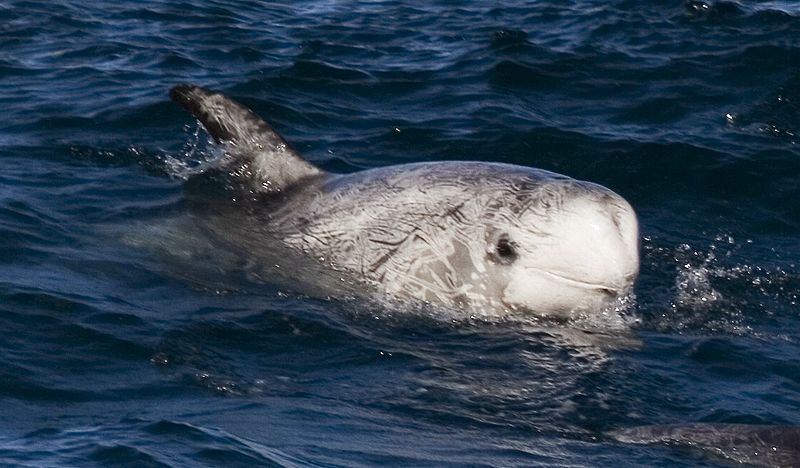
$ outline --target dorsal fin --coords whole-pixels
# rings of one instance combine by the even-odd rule
[[[275,192],[283,190],[305,178],[322,174],[321,170],[304,159],[268,124],[248,108],[220,93],[197,86],[184,84],[173,87],[170,92],[171,99],[193,114],[203,125],[216,142],[225,145],[234,169],[230,172],[256,192]]]

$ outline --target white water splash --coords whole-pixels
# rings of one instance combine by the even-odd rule
[[[689,244],[681,244],[676,250],[675,258],[679,265],[679,270],[675,282],[677,292],[672,307],[686,306],[696,308],[702,308],[722,300],[722,295],[712,285],[709,277],[714,274],[716,258],[714,245],[708,252],[693,251]],[[699,264],[693,263],[699,260]]]
[[[649,325],[664,330],[757,336],[761,334],[752,328],[758,323],[764,324],[763,316],[778,316],[787,312],[786,305],[797,306],[800,292],[800,281],[794,263],[782,267],[770,267],[737,262],[740,250],[763,247],[753,245],[753,241],[749,239],[739,243],[731,235],[723,234],[715,237],[705,249],[682,243],[672,249],[660,247],[647,246],[651,239],[645,239],[645,249],[671,258],[675,268],[674,283],[668,299],[668,308],[657,317],[649,319]],[[780,261],[780,256],[776,251],[775,260]]]
[[[217,167],[224,160],[225,154],[221,146],[215,145],[198,121],[194,127],[187,125],[183,128],[190,136],[177,156],[166,154],[161,157],[165,166],[165,170],[170,177],[182,180],[187,180],[193,176],[204,172],[211,168]]]

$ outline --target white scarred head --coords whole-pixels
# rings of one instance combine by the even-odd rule
[[[482,283],[488,282],[506,308],[543,315],[568,317],[577,312],[589,312],[602,310],[614,301],[629,293],[639,270],[638,223],[633,209],[622,197],[599,185],[568,179],[553,179],[538,182],[535,186],[518,188],[515,197],[500,196],[496,204],[488,206],[486,218],[484,275],[480,275]]]

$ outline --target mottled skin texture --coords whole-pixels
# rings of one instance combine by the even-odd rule
[[[503,273],[498,267],[500,261],[486,245],[495,245],[495,238],[506,231],[503,225],[519,219],[519,213],[527,209],[547,211],[538,198],[532,207],[530,197],[516,197],[523,184],[530,190],[538,185],[532,174],[548,179],[553,175],[518,172],[512,181],[507,167],[467,163],[458,165],[416,164],[402,169],[390,168],[331,180],[299,210],[291,205],[275,214],[277,225],[281,226],[282,237],[290,246],[324,257],[337,267],[349,270],[370,281],[384,285],[385,291],[396,296],[477,309],[505,307],[499,300]]]
[[[515,229],[539,238],[536,245],[555,241],[547,229],[537,230],[537,225],[544,228],[550,217],[562,214],[564,196],[574,197],[577,192],[588,196],[607,197],[610,203],[618,199],[613,193],[597,185],[577,181],[550,172],[502,164],[461,162],[457,163],[422,163],[378,169],[350,175],[331,178],[310,194],[295,197],[273,215],[273,223],[282,239],[292,247],[323,258],[338,268],[348,270],[371,282],[383,285],[383,290],[398,297],[419,299],[435,303],[456,305],[476,313],[497,313],[513,306],[503,302],[503,292],[508,280],[508,261],[497,254],[496,249],[499,239]],[[529,242],[522,244],[510,237],[519,255],[527,255],[526,249],[537,248]]]
[[[713,423],[641,426],[619,430],[610,434],[614,439],[627,443],[661,443],[694,447],[748,466],[783,467],[793,467],[800,466],[800,426],[779,426]]]
[[[245,107],[220,94],[199,87],[182,85],[173,89],[172,98],[197,116],[217,141],[225,145],[226,156],[220,170],[242,203],[210,209],[217,213],[207,225],[212,234],[230,244],[251,245],[260,238],[277,240],[286,248],[300,252],[396,298],[429,302],[480,315],[497,315],[520,309],[546,315],[568,316],[575,311],[599,310],[616,298],[627,293],[638,271],[638,229],[634,212],[625,200],[602,186],[545,171],[513,165],[481,162],[430,162],[380,168],[347,175],[327,174],[305,161],[273,129]],[[248,217],[231,216],[238,209]]]

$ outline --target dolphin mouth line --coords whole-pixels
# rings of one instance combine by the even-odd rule
[[[557,281],[577,288],[595,290],[604,294],[615,297],[621,294],[624,288],[622,288],[617,285],[584,281],[580,280],[564,275],[545,270],[533,268],[538,272]]]

